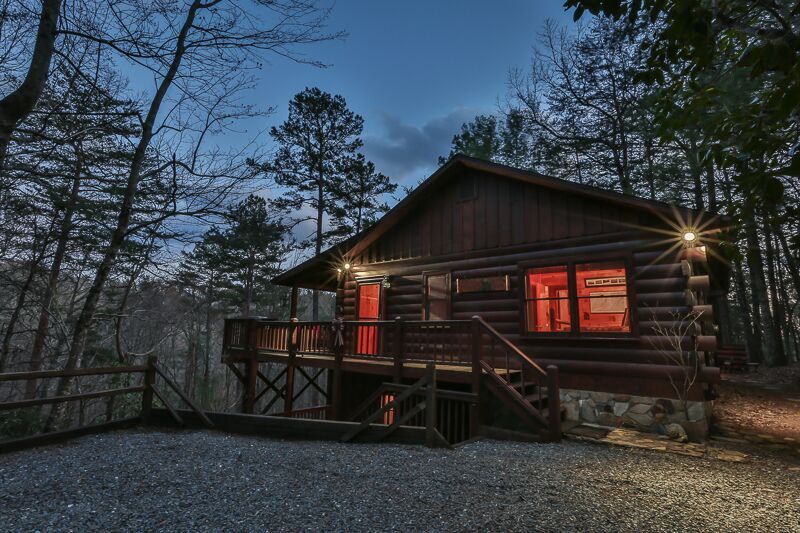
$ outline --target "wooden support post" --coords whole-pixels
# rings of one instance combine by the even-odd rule
[[[147,363],[147,368],[144,377],[144,386],[145,388],[142,394],[142,405],[140,417],[142,424],[148,424],[149,423],[153,399],[153,387],[156,377],[155,365],[157,361],[157,356],[148,356]]]
[[[546,367],[547,377],[547,389],[548,423],[550,430],[551,438],[553,442],[558,442],[562,439],[561,420],[560,393],[558,367],[554,365],[550,365]]]
[[[342,328],[344,327],[342,319],[336,319],[333,324],[334,334],[333,332],[334,354],[333,385],[332,396],[328,399],[332,406],[332,415],[334,420],[340,420],[344,415],[341,404],[342,400],[342,363],[344,346],[338,342],[338,335],[344,335]]]
[[[437,430],[437,413],[436,390],[436,371],[434,362],[426,364],[426,373],[427,379],[425,407],[426,417],[426,446],[433,447],[437,445],[438,441],[436,434]]]
[[[481,367],[483,338],[483,334],[481,320],[479,316],[473,316],[471,325],[472,331],[472,355],[471,391],[476,397],[475,403],[470,405],[470,436],[475,438],[478,434],[480,425],[480,396],[482,369]]]
[[[290,319],[296,319],[298,311],[298,288],[296,284],[291,287],[290,312]]]
[[[295,316],[291,321],[287,331],[288,338],[287,343],[289,353],[288,357],[286,377],[286,384],[284,406],[284,411],[288,412],[292,411],[294,398],[295,364],[297,349],[297,345],[295,341],[295,333],[298,320]]]
[[[242,412],[246,414],[252,414],[254,410],[256,394],[256,389],[258,374],[259,361],[255,355],[246,362],[245,375],[246,380]]]
[[[402,379],[402,373],[404,350],[404,346],[405,326],[401,317],[396,317],[395,322],[395,333],[396,337],[394,359],[394,382],[400,384]]]

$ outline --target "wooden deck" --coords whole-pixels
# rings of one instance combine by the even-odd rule
[[[341,371],[380,375],[393,377],[397,374],[394,360],[387,358],[348,356],[341,356]],[[258,350],[254,353],[229,351],[223,359],[224,363],[228,364],[245,363],[254,358],[260,363],[275,363],[288,365],[292,356],[287,352],[264,350]],[[457,383],[470,383],[472,367],[464,364],[430,361],[435,364],[438,378],[443,381]],[[294,356],[293,363],[298,367],[335,369],[337,365],[337,359],[335,355],[321,354],[305,354],[299,353]],[[412,361],[403,362],[400,375],[401,378],[417,379],[423,375],[427,363],[423,361]]]
[[[481,392],[484,385],[535,433],[544,438],[558,440],[561,418],[557,367],[549,366],[546,371],[480,317],[469,320],[414,321],[398,319],[393,321],[378,320],[317,322],[277,321],[249,318],[226,320],[222,359],[241,382],[245,392],[241,412],[267,414],[282,406],[283,412],[293,412],[295,401],[311,386],[324,396],[330,408],[330,419],[341,420],[353,416],[353,406],[368,397],[375,390],[362,390],[367,387],[408,385],[410,381],[426,379],[426,373],[435,372],[435,383],[460,384],[455,390],[468,390],[474,399],[469,402],[469,421],[458,421],[475,433],[481,425]],[[379,380],[348,381],[346,391],[343,380],[352,373],[386,377]],[[276,363],[280,369],[267,375],[258,368],[261,363]],[[407,407],[398,406],[402,417],[419,407],[413,402]],[[302,387],[295,387],[295,373],[306,379]],[[376,405],[384,407],[381,402],[394,400],[375,397]],[[387,391],[387,398],[394,398],[397,391]],[[319,383],[325,375],[328,383]]]

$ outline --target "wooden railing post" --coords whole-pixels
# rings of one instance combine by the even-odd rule
[[[477,316],[473,316],[471,325],[472,343],[472,352],[471,357],[472,361],[471,384],[471,391],[476,397],[475,403],[470,405],[470,433],[473,438],[478,435],[480,424],[480,403],[481,381],[482,371],[481,366],[483,343],[483,333],[481,319]]]
[[[560,442],[562,436],[561,425],[561,419],[560,396],[558,367],[554,365],[550,365],[545,369],[547,370],[548,416],[548,423],[552,440],[555,442]]]
[[[143,385],[145,387],[142,394],[142,406],[140,415],[142,424],[148,424],[150,420],[150,416],[152,408],[153,398],[153,387],[156,377],[156,373],[155,366],[157,362],[157,357],[150,355],[147,360],[147,368],[145,372]]]
[[[247,325],[247,351],[251,356],[256,356],[258,343],[257,338],[257,329],[256,324],[254,319],[250,318],[243,322]]]
[[[432,447],[436,446],[438,441],[436,437],[437,415],[436,392],[436,371],[434,362],[426,364],[426,376],[427,376],[425,408],[426,416],[426,446]]]
[[[404,351],[404,346],[405,326],[402,317],[395,317],[395,333],[396,337],[394,359],[394,383],[401,383]]]
[[[295,371],[295,362],[297,350],[297,346],[295,342],[295,333],[298,320],[295,316],[291,320],[287,330],[287,345],[289,354],[288,357],[286,379],[284,411],[288,412],[293,410]]]

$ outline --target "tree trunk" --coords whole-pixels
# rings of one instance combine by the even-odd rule
[[[320,255],[322,247],[324,204],[324,193],[322,180],[321,176],[318,185],[317,213],[316,226],[315,255]],[[319,318],[319,291],[315,288],[312,292],[312,320],[317,321]]]
[[[200,1],[195,0],[191,5],[177,39],[175,52],[170,65],[154,96],[145,119],[142,124],[141,136],[132,160],[127,183],[121,203],[116,226],[97,269],[95,276],[73,330],[72,341],[64,368],[68,369],[77,368],[88,337],[88,332],[102,291],[120,250],[125,241],[133,210],[133,204],[141,177],[141,170],[145,160],[148,148],[154,134],[155,121],[167,92],[174,80],[186,50],[186,39],[194,21],[197,11],[202,5]],[[59,409],[53,408],[45,425],[45,431],[53,430]],[[70,378],[62,378],[57,388],[57,395],[61,396],[66,392],[70,382]]]
[[[775,232],[783,252],[783,255],[786,260],[787,267],[796,293],[800,295],[800,269],[791,253],[785,233],[781,225],[776,225]]]
[[[776,337],[778,351],[773,362],[773,366],[779,366],[787,364],[784,342],[785,336],[785,316],[783,304],[778,291],[778,283],[776,274],[775,263],[777,259],[774,248],[772,232],[770,228],[770,222],[765,215],[762,219],[764,228],[766,249],[767,271],[769,294],[772,305],[772,314],[774,318],[772,326],[773,328],[772,334]]]
[[[712,158],[708,156],[706,163],[706,184],[708,208],[712,213],[716,213],[718,208],[716,195],[717,195],[715,171],[714,163]]]
[[[210,360],[212,329],[212,315],[213,293],[213,277],[207,286],[206,300],[205,333],[204,359],[203,376],[204,387],[209,391],[210,383]]]
[[[72,219],[79,195],[80,189],[83,157],[82,151],[76,147],[75,153],[76,159],[75,172],[69,198],[65,208],[59,231],[58,239],[51,266],[49,277],[42,300],[42,305],[31,354],[29,370],[36,371],[40,369],[42,364],[42,354],[48,331],[53,298],[56,292],[62,263],[66,250],[72,226]],[[36,380],[30,380],[26,382],[24,399],[30,399],[34,397],[36,388]]]
[[[11,340],[15,333],[16,326],[26,302],[28,293],[34,280],[38,264],[35,249],[27,275],[20,289],[14,308],[7,324],[5,333],[2,342],[2,348],[0,348],[0,373],[4,370],[9,358]]]
[[[754,217],[749,217],[745,222],[745,230],[748,248],[747,256],[750,273],[754,305],[758,308],[760,321],[755,322],[756,327],[763,326],[762,331],[765,351],[764,356],[764,362],[769,366],[785,364],[781,338],[775,335],[774,321],[771,310],[765,281],[763,257],[758,239],[758,233]]]
[[[745,341],[749,357],[749,361],[759,363],[763,361],[763,352],[760,331],[757,324],[757,318],[758,310],[755,306],[751,312],[750,302],[747,296],[748,292],[742,262],[737,256],[733,261],[734,265],[734,276],[737,288],[737,299],[742,314],[741,320],[745,335]]]
[[[653,140],[649,137],[645,137],[645,156],[647,169],[646,174],[646,180],[648,185],[649,197],[652,200],[656,200],[656,195],[655,178],[653,164]]]
[[[697,145],[693,135],[690,140],[690,144],[687,156],[690,174],[693,182],[693,189],[695,204],[695,209],[701,210],[705,208],[701,171],[699,157],[697,150]]]
[[[24,80],[18,88],[0,100],[0,172],[4,166],[5,159],[12,135],[16,125],[30,114],[37,102],[45,86],[53,54],[57,31],[58,19],[61,7],[61,0],[44,0],[42,4],[37,33],[30,64]]]

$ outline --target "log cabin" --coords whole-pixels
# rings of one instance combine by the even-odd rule
[[[648,430],[670,421],[699,423],[702,430],[720,373],[712,360],[719,332],[713,313],[725,299],[727,267],[716,252],[725,219],[705,213],[458,155],[430,176],[371,227],[276,277],[272,283],[292,287],[292,320],[283,322],[251,317],[226,320],[223,359],[245,384],[244,412],[279,410],[281,415],[382,422],[389,426],[414,423],[422,411],[407,387],[429,376],[439,394],[438,427],[446,440],[454,442],[478,435],[530,435],[544,439],[558,439],[564,423],[625,424]],[[328,322],[303,322],[296,320],[298,288],[336,292],[336,319]],[[325,405],[295,410],[294,401],[311,386],[326,398]],[[273,362],[274,375],[265,376],[258,365]]]

